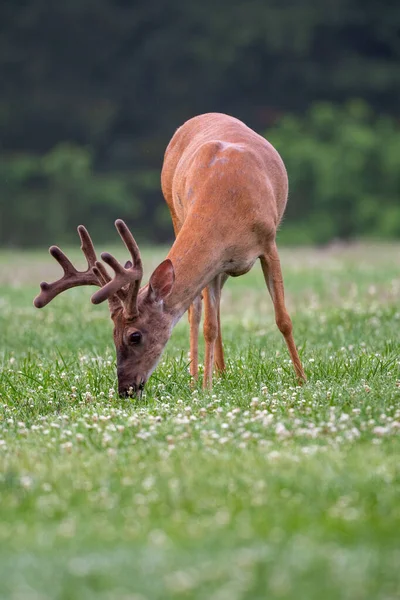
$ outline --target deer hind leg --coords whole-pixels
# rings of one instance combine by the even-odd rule
[[[217,277],[219,280],[219,295],[217,305],[217,318],[218,332],[215,347],[214,363],[217,371],[220,373],[224,372],[226,369],[224,358],[224,352],[223,348],[221,327],[220,312],[220,304],[221,292],[222,288],[228,277],[228,274],[222,274]]]
[[[205,342],[205,362],[204,369],[203,388],[212,388],[212,377],[213,371],[214,355],[220,367],[224,367],[222,341],[220,334],[219,320],[218,318],[221,288],[221,276],[219,275],[212,280],[203,292],[205,313],[203,330]],[[218,336],[219,340],[217,354],[215,354],[215,349]]]
[[[306,378],[298,353],[294,340],[292,332],[292,322],[285,306],[283,281],[279,257],[275,241],[266,248],[265,254],[260,257],[263,272],[274,306],[276,324],[283,335],[289,351],[299,383],[305,382]]]
[[[198,346],[199,328],[202,310],[202,298],[200,294],[194,300],[189,308],[188,314],[190,327],[190,374],[196,381],[198,378]]]

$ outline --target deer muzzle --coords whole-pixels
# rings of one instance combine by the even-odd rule
[[[137,382],[119,384],[118,387],[118,393],[121,398],[126,398],[130,397],[135,398],[140,398],[144,389],[145,384],[144,380],[141,379]]]

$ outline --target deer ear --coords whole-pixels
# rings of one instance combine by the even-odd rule
[[[166,299],[172,290],[175,279],[175,273],[173,265],[170,259],[166,259],[157,267],[151,276],[149,282],[149,295],[151,300],[155,302],[159,302]]]

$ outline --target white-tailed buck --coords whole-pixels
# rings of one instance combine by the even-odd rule
[[[163,193],[171,213],[176,239],[166,259],[155,269],[147,285],[140,288],[143,273],[139,249],[127,226],[120,220],[116,221],[116,227],[132,258],[123,267],[111,254],[103,253],[100,258],[115,271],[112,279],[103,263],[98,261],[89,234],[82,225],[78,229],[88,266],[86,271],[78,272],[58,247],[51,247],[50,252],[64,270],[64,277],[53,283],[41,283],[41,293],[33,303],[40,309],[63,291],[79,285],[94,285],[102,288],[91,297],[94,304],[108,300],[114,327],[114,339],[117,355],[118,388],[121,395],[136,394],[141,390],[155,368],[176,324],[189,308],[191,373],[194,378],[198,378],[198,338],[203,296],[205,313],[204,322],[205,354],[204,387],[212,387],[213,364],[219,372],[225,369],[220,320],[220,303],[221,289],[229,275],[235,277],[247,273],[259,258],[274,307],[276,324],[284,336],[299,382],[306,380],[292,334],[292,323],[285,306],[283,281],[275,237],[287,203],[288,183],[285,167],[277,151],[262,137],[235,118],[223,114],[211,113],[192,118],[177,130],[166,150],[161,178]]]

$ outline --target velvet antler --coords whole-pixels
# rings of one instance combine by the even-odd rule
[[[84,226],[80,225],[78,231],[81,242],[81,248],[87,260],[88,265],[86,271],[78,271],[58,246],[50,246],[49,252],[61,266],[64,272],[63,277],[58,280],[51,283],[43,282],[40,283],[41,292],[34,300],[35,307],[40,308],[45,306],[59,294],[68,289],[79,286],[90,285],[101,286],[102,284],[93,271],[97,258],[92,241],[88,232]]]
[[[98,304],[116,294],[124,293],[123,303],[124,317],[130,319],[138,315],[137,302],[137,298],[143,273],[142,263],[138,246],[126,224],[121,220],[116,220],[115,225],[117,230],[126,247],[130,253],[133,262],[129,261],[123,266],[110,253],[101,253],[102,260],[112,268],[115,274],[114,278],[93,295],[91,299],[94,304]],[[97,260],[95,266],[99,272],[103,265]]]
[[[115,273],[114,278],[110,277],[105,267],[97,258],[92,241],[88,232],[84,226],[80,225],[78,231],[81,241],[81,248],[87,260],[87,269],[79,272],[64,253],[56,246],[52,246],[49,251],[63,269],[64,273],[63,277],[52,283],[43,282],[40,284],[41,292],[34,300],[34,305],[38,308],[44,307],[59,294],[68,289],[79,286],[88,285],[94,285],[101,288],[91,299],[94,304],[98,304],[108,299],[112,313],[117,309],[123,309],[125,318],[134,318],[137,314],[137,297],[143,272],[139,248],[127,226],[122,220],[116,220],[115,225],[131,256],[132,262],[128,261],[123,267],[110,253],[102,253],[101,257],[105,263],[109,265]]]

